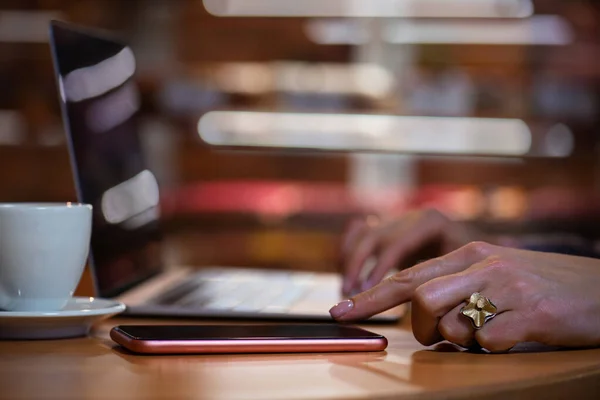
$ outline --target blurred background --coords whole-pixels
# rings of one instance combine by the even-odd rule
[[[130,45],[136,56],[143,144],[152,168],[161,186],[163,224],[167,237],[167,261],[185,264],[265,266],[329,271],[336,269],[337,242],[345,223],[353,216],[368,214],[399,215],[413,208],[431,207],[492,232],[511,235],[571,235],[594,244],[600,227],[600,4],[591,0],[103,0],[0,0],[0,201],[76,201],[48,43],[48,20],[55,19],[111,30]]]

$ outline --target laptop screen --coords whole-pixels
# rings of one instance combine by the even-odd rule
[[[135,58],[130,48],[104,34],[81,29],[65,23],[51,22],[50,40],[60,99],[79,201],[93,205],[94,216],[90,255],[97,295],[105,297],[114,296],[160,271],[159,187],[154,175],[145,165],[138,127],[139,94],[133,79],[135,68]]]

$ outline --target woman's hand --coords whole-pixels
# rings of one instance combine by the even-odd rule
[[[412,301],[412,329],[417,340],[425,346],[446,340],[468,348],[476,342],[492,352],[507,351],[519,342],[537,342],[553,346],[579,347],[600,345],[600,260],[594,259],[505,248],[481,242],[474,242],[448,254],[404,270],[385,280],[373,288],[335,306],[329,311],[338,321],[350,321],[365,318],[405,302]],[[497,308],[497,315],[478,330],[474,329],[470,320],[459,313],[473,292],[478,292],[492,301]]]
[[[344,278],[343,293],[349,295],[354,292],[367,290],[381,281],[385,275],[395,268],[401,268],[415,259],[426,259],[447,253],[475,240],[482,240],[481,235],[471,231],[462,224],[452,221],[436,210],[419,210],[407,214],[401,218],[383,222],[373,217],[357,220],[351,223],[343,236],[341,252],[341,261]],[[375,264],[371,271],[367,271],[366,277],[360,281],[369,260],[374,260]]]

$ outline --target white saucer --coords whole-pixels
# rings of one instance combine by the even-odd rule
[[[73,297],[62,310],[53,312],[0,312],[0,339],[53,339],[83,336],[87,335],[92,324],[124,311],[126,306],[119,302],[105,299],[86,297]]]

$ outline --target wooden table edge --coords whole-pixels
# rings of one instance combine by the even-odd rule
[[[369,397],[370,400],[437,400],[441,399],[452,400],[475,398],[489,400],[519,400],[544,399],[542,400],[571,398],[584,399],[600,399],[600,361],[598,366],[588,367],[577,370],[548,376],[529,379],[524,381],[503,383],[451,389],[444,389],[408,394],[389,395]]]

